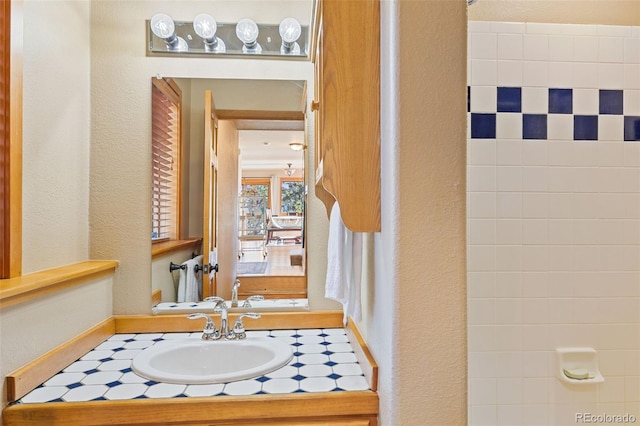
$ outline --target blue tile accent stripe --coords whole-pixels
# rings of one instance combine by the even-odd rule
[[[510,114],[511,118],[505,122],[512,126],[520,120],[522,127],[522,139],[531,140],[546,140],[548,136],[562,134],[563,138],[571,138],[575,141],[596,141],[604,138],[611,140],[611,123],[603,131],[599,126],[599,117],[604,116],[621,116],[619,120],[614,122],[618,129],[614,138],[627,142],[640,141],[640,116],[625,113],[625,90],[589,89],[589,101],[577,101],[586,97],[576,97],[576,90],[571,88],[547,88],[546,111],[529,106],[540,100],[527,99],[528,93],[521,87],[497,87],[497,95],[495,100],[487,99],[474,103],[490,109],[472,108],[472,97],[485,95],[487,90],[474,92],[474,86],[467,86],[467,108],[470,115],[470,139],[495,139],[498,135],[513,134],[513,131],[507,132],[500,126],[501,120],[497,118],[503,114]],[[570,133],[566,130],[551,132],[550,126],[558,125],[558,119],[549,121],[549,116],[557,114],[573,117],[572,129],[567,128],[568,122],[564,120],[562,129],[570,130]],[[589,104],[585,105],[575,102],[594,102],[593,106]],[[605,137],[600,133],[606,130]],[[618,120],[611,117],[606,120]],[[583,94],[586,89],[579,89]],[[495,104],[495,109],[489,107]]]
[[[566,114],[573,114],[573,93],[572,89],[558,89],[550,88],[549,91],[549,96],[548,103],[549,101],[548,111],[549,113]]]
[[[471,113],[471,138],[496,139],[496,114],[475,113]]]
[[[574,115],[574,140],[598,140],[598,116],[592,116]]]
[[[523,139],[547,139],[547,115],[543,114],[523,114]]]
[[[640,141],[640,116],[624,116],[624,141]]]
[[[599,114],[608,114],[623,115],[623,90],[599,90]]]
[[[520,87],[497,87],[497,112],[522,112],[522,100],[521,95],[522,91]]]

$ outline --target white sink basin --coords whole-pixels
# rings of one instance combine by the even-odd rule
[[[229,382],[257,377],[275,370],[287,364],[293,357],[291,346],[273,338],[259,337],[248,337],[241,340],[230,340],[208,341],[192,339],[159,342],[136,355],[132,362],[132,370],[137,374],[148,379],[160,382],[179,384],[209,384]]]

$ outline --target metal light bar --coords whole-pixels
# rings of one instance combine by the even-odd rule
[[[186,41],[188,47],[186,51],[180,51],[170,50],[165,40],[155,35],[150,29],[150,20],[146,20],[147,34],[147,56],[170,56],[189,57],[193,56],[210,57],[249,57],[253,59],[263,58],[270,59],[309,60],[309,27],[301,26],[301,34],[297,42],[300,47],[299,52],[297,49],[289,51],[282,50],[282,38],[279,31],[279,24],[270,25],[264,24],[258,24],[259,32],[257,42],[262,48],[261,53],[249,52],[243,52],[243,44],[236,34],[236,23],[217,23],[216,37],[224,42],[226,48],[224,52],[213,51],[208,49],[202,38],[196,34],[192,22],[186,21],[175,21],[175,35]]]

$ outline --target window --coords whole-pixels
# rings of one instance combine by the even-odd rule
[[[152,238],[153,242],[178,239],[180,234],[179,229],[181,149],[181,91],[172,79],[154,79],[152,81],[152,210]]]
[[[290,215],[295,214],[302,214],[304,198],[304,182],[299,178],[288,178],[286,179],[281,179],[281,213]]]
[[[270,198],[270,180],[266,178],[242,178],[242,196],[257,196],[264,197],[266,201],[266,208],[269,209],[271,208]]]

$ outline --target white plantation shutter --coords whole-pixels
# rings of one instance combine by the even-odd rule
[[[152,239],[156,241],[179,238],[180,175],[181,119],[181,94],[179,89],[172,80],[164,79],[153,79],[152,96],[152,174]]]

